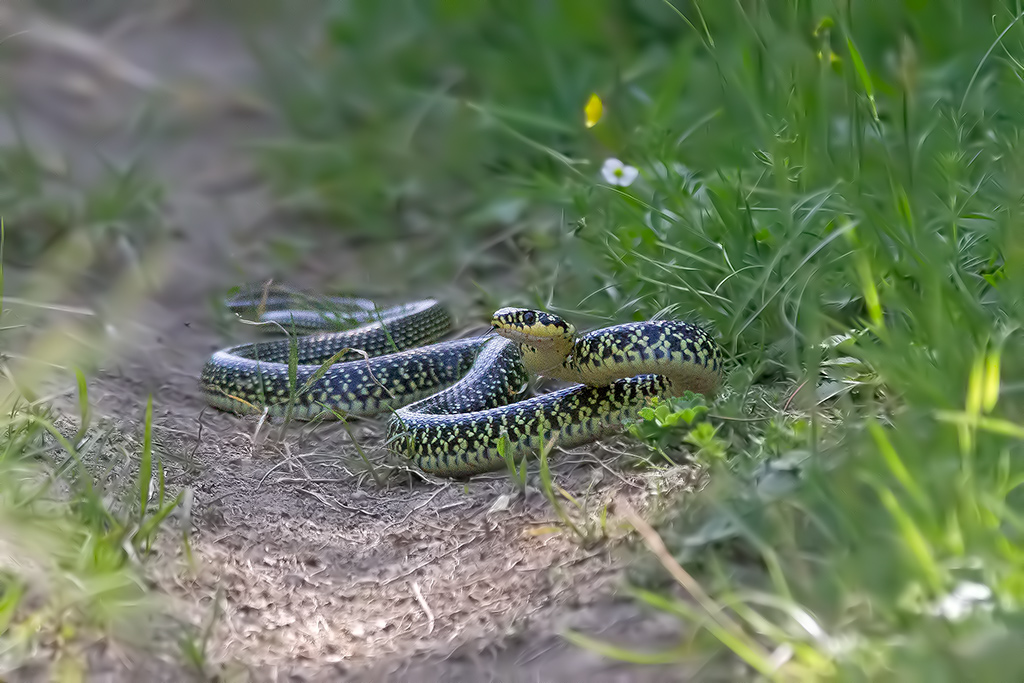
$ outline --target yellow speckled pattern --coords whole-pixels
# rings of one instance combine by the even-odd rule
[[[648,321],[619,325],[578,335],[572,325],[552,314],[510,307],[496,312],[491,320],[497,335],[428,344],[449,330],[450,318],[437,302],[431,300],[376,312],[378,320],[349,331],[316,334],[295,340],[280,340],[241,345],[215,353],[207,363],[199,382],[205,398],[216,407],[241,413],[262,412],[311,419],[327,411],[368,416],[392,412],[386,445],[425,471],[440,476],[462,477],[505,467],[496,445],[504,434],[517,460],[557,434],[559,446],[572,447],[618,432],[652,396],[680,395],[686,390],[713,395],[722,377],[722,356],[718,344],[700,327],[677,321]],[[578,383],[541,396],[524,396],[530,372]],[[346,347],[361,349],[367,357],[351,352],[323,372],[319,366]],[[298,349],[294,383],[290,378],[288,357],[293,343]],[[318,322],[309,318],[307,327],[315,329]]]
[[[335,411],[350,416],[374,416],[433,394],[457,381],[472,365],[483,342],[479,339],[460,340],[424,347],[419,345],[434,341],[450,330],[451,323],[447,312],[436,301],[429,300],[379,311],[375,320],[349,330],[244,344],[217,351],[206,363],[200,377],[200,390],[212,406],[240,414],[257,414],[267,410],[272,417],[289,414],[296,419],[308,420]],[[295,355],[295,378],[292,382],[288,368],[293,348]],[[336,362],[321,373],[322,365],[341,352]]]

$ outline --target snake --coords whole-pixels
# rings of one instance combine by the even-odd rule
[[[226,303],[235,314],[254,310],[257,322],[284,329],[285,337],[238,344],[214,352],[204,365],[199,380],[200,392],[210,406],[239,415],[264,415],[301,420],[388,417],[385,446],[426,473],[440,477],[463,478],[507,467],[508,457],[517,462],[549,443],[569,449],[622,432],[652,398],[682,396],[687,390],[713,398],[723,379],[723,353],[713,337],[699,325],[675,320],[652,320],[626,323],[580,333],[574,325],[552,312],[508,306],[493,312],[487,334],[444,340],[453,328],[452,316],[437,299],[425,299],[379,309],[371,300],[345,297],[304,297],[318,305],[307,306],[291,291],[267,291],[260,295],[242,293]],[[530,379],[536,375],[568,384],[549,392],[530,395]]]

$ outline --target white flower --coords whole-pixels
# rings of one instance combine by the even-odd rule
[[[960,621],[974,610],[979,608],[984,610],[993,608],[991,601],[993,591],[986,585],[964,581],[957,585],[951,593],[943,597],[932,609],[932,613],[942,616],[951,621]]]
[[[607,158],[604,163],[601,170],[603,177],[609,184],[624,187],[631,185],[639,175],[639,171],[634,167],[625,164],[617,158]]]

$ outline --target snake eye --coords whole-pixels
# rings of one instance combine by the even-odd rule
[[[527,325],[531,325],[535,323],[536,319],[536,314],[532,311],[526,311],[522,317],[523,323]]]

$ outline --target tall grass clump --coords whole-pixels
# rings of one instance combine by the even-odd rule
[[[6,223],[6,256],[9,264],[30,268],[50,249],[58,245],[72,233],[77,234],[96,270],[110,269],[125,262],[135,264],[143,258],[143,253],[164,239],[167,227],[163,217],[163,189],[136,164],[121,166],[106,164],[96,178],[86,181],[83,172],[58,153],[31,142],[21,135],[18,119],[13,113],[8,119],[16,135],[13,143],[0,146],[0,204]]]
[[[260,141],[254,150],[283,207],[362,241],[361,259],[410,282],[433,284],[506,274],[528,277],[556,264],[566,235],[565,216],[553,201],[571,197],[565,182],[593,179],[595,170],[585,157],[604,145],[587,135],[580,108],[595,87],[614,99],[626,95],[614,86],[620,66],[637,60],[638,76],[671,59],[670,47],[681,36],[679,18],[660,3],[610,0],[566,0],[550,3],[460,1],[366,3],[326,0],[305,38],[280,45],[266,38],[251,40],[264,72],[264,90],[288,126],[288,134]],[[616,136],[611,126],[603,127],[599,137]]]
[[[711,675],[792,680],[1003,681],[1023,676],[1024,522],[1021,326],[1024,184],[1024,7],[1015,1],[841,2],[806,0],[722,3],[616,2],[488,3],[464,2],[388,3],[388,10],[331,2],[318,64],[280,95],[297,138],[265,149],[286,194],[303,197],[349,230],[357,205],[389,222],[396,236],[459,245],[473,255],[484,290],[495,268],[525,273],[529,288],[497,295],[599,322],[667,315],[700,319],[713,329],[730,356],[728,384],[706,419],[661,448],[713,444],[712,483],[661,523],[658,567],[642,566],[632,576],[641,599],[690,623],[688,640],[669,653],[624,652],[573,634],[574,640],[621,658],[707,662]],[[497,255],[476,245],[503,238],[511,225],[515,249]],[[601,174],[609,157],[639,170],[637,178]],[[592,92],[602,103],[599,121],[585,122],[584,107]]]
[[[713,324],[731,355],[731,383],[720,409],[727,416],[762,416],[765,424],[721,422],[718,433],[735,457],[713,469],[712,484],[663,529],[670,568],[678,561],[699,577],[709,599],[694,607],[692,585],[677,596],[648,576],[640,597],[691,622],[692,638],[670,656],[695,659],[711,647],[740,656],[749,672],[783,680],[1017,680],[1024,671],[1024,659],[1013,645],[1022,636],[1022,520],[1020,274],[1021,156],[1021,9],[1004,3],[844,4],[794,2],[695,6],[690,22],[701,39],[674,97],[687,107],[653,106],[663,73],[636,80],[634,89],[647,95],[609,113],[628,121],[630,133],[613,152],[641,169],[640,179],[628,187],[574,188],[586,195],[578,246],[601,260],[592,274],[588,305],[618,317],[666,312],[703,317]]]
[[[52,680],[81,680],[89,668],[88,649],[97,642],[152,646],[152,618],[161,608],[146,582],[145,560],[152,555],[157,534],[188,493],[171,490],[165,479],[160,452],[153,442],[152,401],[132,417],[143,426],[138,440],[93,414],[88,375],[117,345],[106,331],[122,322],[114,316],[101,318],[94,310],[63,305],[67,292],[78,285],[95,262],[89,256],[97,234],[78,224],[42,252],[20,251],[32,268],[21,269],[16,287],[4,287],[13,269],[0,267],[0,328],[4,351],[0,361],[0,673],[15,678],[26,675],[26,666],[43,666]],[[160,252],[147,252],[124,274],[102,284],[108,288],[104,297],[112,312],[129,313],[159,281],[163,263]],[[106,205],[111,217],[130,214],[130,206],[99,191],[83,195],[91,206]],[[77,415],[56,410],[54,399],[71,388],[77,396]],[[0,265],[4,261],[8,222],[0,223]],[[46,205],[43,196],[24,195],[15,199]],[[3,204],[17,213],[17,200]]]

